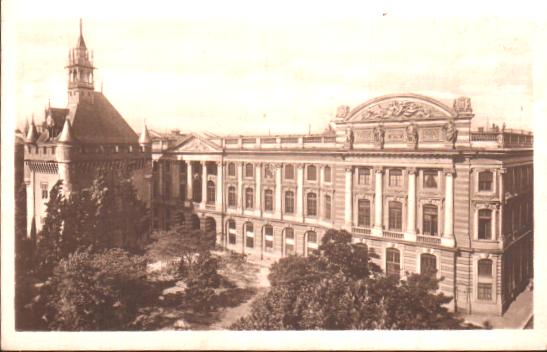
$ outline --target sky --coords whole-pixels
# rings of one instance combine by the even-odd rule
[[[424,12],[409,8],[387,5],[347,6],[342,2],[336,7],[313,3],[300,4],[252,2],[228,5],[218,2],[156,2],[154,8],[144,3],[96,1],[92,2],[66,1],[39,2],[24,0],[17,2],[14,20],[16,51],[16,114],[18,126],[27,118],[42,119],[44,106],[66,107],[67,97],[67,77],[65,68],[69,48],[75,45],[78,35],[78,20],[83,17],[84,36],[88,49],[93,49],[96,71],[95,84],[134,128],[140,130],[143,120],[153,129],[161,131],[177,128],[183,131],[208,131],[221,134],[270,133],[297,133],[322,131],[328,124],[340,104],[355,107],[369,99],[385,94],[412,92],[426,95],[449,103],[458,96],[470,96],[475,114],[474,126],[506,122],[508,127],[531,129],[533,104],[533,22],[524,17],[474,15],[454,8],[445,16],[442,8]]]

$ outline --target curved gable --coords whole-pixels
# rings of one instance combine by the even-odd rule
[[[457,113],[451,108],[439,101],[425,96],[414,94],[396,94],[392,95],[386,95],[372,99],[358,106],[351,111],[344,121],[351,122],[403,121],[412,120],[446,119],[456,117]]]

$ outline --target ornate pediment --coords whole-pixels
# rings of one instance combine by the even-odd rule
[[[359,106],[349,113],[346,121],[355,122],[402,121],[437,119],[444,119],[456,117],[455,111],[441,102],[435,100],[427,97],[411,94],[404,95],[396,95],[380,97],[369,101]]]
[[[203,139],[198,137],[193,137],[183,143],[174,150],[174,152],[192,152],[201,153],[220,152],[221,148],[217,146],[212,142]]]

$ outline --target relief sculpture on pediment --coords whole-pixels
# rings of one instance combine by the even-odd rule
[[[371,120],[404,119],[414,118],[421,119],[427,119],[433,116],[433,110],[429,107],[423,104],[408,100],[394,100],[385,104],[377,104],[366,109],[361,115],[362,120]]]

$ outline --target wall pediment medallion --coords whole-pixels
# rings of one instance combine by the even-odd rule
[[[392,95],[380,97],[369,101],[359,106],[349,113],[345,121],[353,122],[403,121],[438,119],[445,119],[457,116],[453,109],[438,101],[424,96],[413,94],[404,94],[402,95]]]

